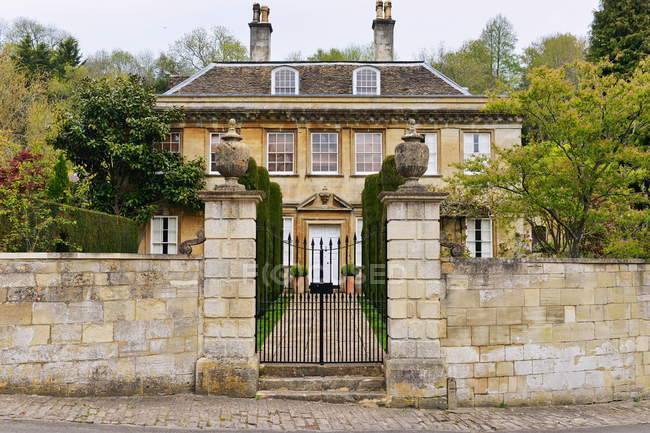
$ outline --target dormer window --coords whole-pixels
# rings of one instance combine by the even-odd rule
[[[289,67],[276,68],[272,73],[272,95],[295,95],[299,94],[299,74],[297,70]]]
[[[353,78],[353,94],[363,96],[374,96],[380,94],[380,73],[377,69],[369,67],[362,67],[354,71]]]

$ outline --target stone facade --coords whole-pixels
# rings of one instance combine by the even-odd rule
[[[467,406],[557,404],[579,404],[629,399],[650,396],[650,353],[648,344],[650,330],[650,264],[639,261],[577,260],[516,260],[454,259],[443,264],[443,279],[445,294],[442,305],[447,321],[447,337],[441,340],[448,376],[457,380],[459,404]]]
[[[194,389],[194,374],[197,356],[199,315],[198,298],[202,285],[202,260],[160,256],[79,254],[0,254],[0,392],[15,392],[66,395],[125,395],[190,391]]]

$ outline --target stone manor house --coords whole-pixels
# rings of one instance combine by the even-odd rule
[[[157,98],[160,109],[179,105],[187,113],[184,123],[175,124],[167,141],[158,144],[159,148],[181,153],[186,158],[204,157],[208,190],[224,182],[214,167],[213,151],[231,118],[236,119],[241,127],[240,133],[257,163],[267,168],[273,181],[280,184],[283,194],[284,238],[324,239],[360,235],[362,224],[361,200],[365,177],[380,170],[382,162],[400,142],[409,118],[415,119],[420,133],[424,133],[430,152],[429,166],[421,183],[444,187],[444,178],[454,173],[454,165],[474,156],[494,154],[494,149],[520,144],[521,124],[518,119],[480,112],[488,100],[485,96],[474,95],[424,62],[394,60],[394,23],[390,2],[377,2],[376,17],[371,25],[374,31],[374,60],[365,62],[271,62],[271,38],[273,30],[268,7],[255,5],[250,30],[251,62],[215,63],[182,80]],[[196,231],[203,227],[203,215],[163,206],[144,231],[140,253],[174,254],[183,240],[195,238]],[[455,227],[455,240],[466,238],[466,244],[472,256],[493,257],[511,229],[503,227],[487,218],[447,219],[442,227]],[[200,246],[194,249],[195,254],[203,254]]]

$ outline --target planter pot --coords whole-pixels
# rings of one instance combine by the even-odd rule
[[[345,279],[345,284],[346,294],[351,295],[355,294],[355,277],[353,276],[346,276]]]

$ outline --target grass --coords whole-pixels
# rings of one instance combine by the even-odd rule
[[[364,297],[359,297],[358,299],[362,307],[362,309],[374,333],[384,351],[387,351],[387,326],[386,319],[376,308],[373,304]]]
[[[293,297],[289,296],[280,296],[268,309],[266,313],[261,317],[257,318],[256,323],[256,349],[259,350],[262,346],[267,338],[271,333],[284,314]]]

